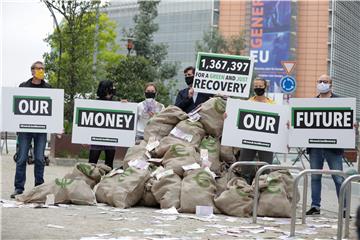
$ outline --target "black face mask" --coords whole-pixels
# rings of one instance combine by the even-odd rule
[[[185,76],[185,81],[187,85],[192,85],[193,84],[194,76],[187,76],[186,78]]]
[[[148,98],[153,98],[154,99],[156,95],[156,93],[154,92],[145,92],[145,97]]]
[[[265,88],[254,88],[254,92],[255,92],[257,96],[260,96],[264,95],[265,91]]]

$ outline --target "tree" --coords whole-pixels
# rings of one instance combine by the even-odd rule
[[[241,55],[241,51],[245,49],[245,40],[242,32],[238,35],[234,35],[229,37],[230,38],[225,38],[219,31],[217,28],[211,28],[208,32],[204,32],[203,39],[199,41],[196,42],[196,52],[204,52],[221,53],[225,53],[237,55]]]
[[[117,91],[116,92],[117,96],[122,99],[126,99],[132,102],[139,102],[143,101],[144,97],[144,87],[147,82],[155,82],[157,86],[157,100],[167,105],[170,101],[169,94],[170,83],[166,87],[160,80],[156,80],[156,69],[152,65],[150,61],[144,57],[140,56],[129,56],[126,58],[122,59],[108,69],[108,79],[114,81],[116,84]]]
[[[196,52],[203,52],[222,53],[226,53],[228,50],[228,45],[226,40],[221,34],[218,30],[217,28],[213,28],[208,31],[204,32],[203,39],[199,41],[196,42],[196,47],[195,45]]]
[[[173,80],[170,80],[177,74],[178,64],[174,63],[165,62],[167,54],[167,46],[163,44],[154,43],[153,38],[154,33],[160,28],[155,22],[157,15],[157,7],[160,1],[156,0],[152,1],[139,1],[138,0],[139,12],[133,19],[135,24],[133,29],[123,30],[125,37],[133,39],[134,44],[135,56],[129,56],[119,61],[108,69],[108,78],[114,81],[117,86],[117,97],[124,98],[130,101],[141,102],[144,98],[144,87],[147,82],[155,82],[158,90],[157,100],[167,105],[171,103],[169,94],[173,89],[175,85]]]
[[[65,89],[65,119],[72,120],[74,98],[78,96],[84,96],[88,93],[93,92],[97,85],[97,81],[94,80],[93,65],[92,67],[95,42],[95,39],[97,42],[98,59],[96,63],[96,75],[95,79],[103,79],[106,75],[105,70],[107,66],[120,59],[121,55],[117,54],[118,47],[115,42],[116,34],[115,30],[116,24],[110,21],[106,14],[100,14],[97,19],[96,11],[101,1],[81,1],[75,0],[71,1],[63,0],[44,1],[49,9],[53,9],[62,15],[63,20],[58,28],[45,40],[51,46],[51,52],[44,55],[49,80],[55,86]],[[96,24],[98,24],[98,33],[96,40],[95,35]],[[61,72],[62,78],[58,77]],[[58,52],[62,52],[61,56]]]

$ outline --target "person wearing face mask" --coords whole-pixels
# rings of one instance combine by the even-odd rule
[[[176,106],[180,108],[185,112],[188,113],[195,109],[198,106],[206,101],[211,97],[213,96],[212,94],[200,93],[194,92],[194,90],[192,86],[193,84],[194,76],[195,72],[195,68],[191,66],[190,66],[186,68],[185,67],[184,73],[185,77],[185,81],[188,87],[184,89],[180,90],[176,98],[175,105]]]
[[[114,146],[113,146],[112,146],[90,145],[89,159],[89,163],[92,163],[97,164],[99,158],[102,151],[106,152],[105,153],[105,164],[110,167],[113,168],[113,162],[115,155],[116,150]],[[116,90],[114,86],[112,81],[108,80],[104,80],[99,83],[97,91],[97,100],[110,101],[114,100],[114,97],[116,93]]]
[[[257,153],[259,161],[268,162],[266,163],[272,164],[273,158],[273,152],[264,151],[249,149],[242,148],[240,152],[239,161],[254,161]],[[252,97],[248,100],[251,101],[260,102],[270,104],[275,104],[275,103],[272,99],[265,96],[265,94],[267,86],[267,82],[265,79],[257,77],[254,81],[253,88],[253,90],[255,94],[256,95]],[[241,171],[242,175],[250,185],[252,185],[251,184],[256,172],[256,168],[255,168],[251,166],[243,166]]]
[[[150,118],[154,116],[157,113],[163,110],[164,109],[164,105],[156,101],[155,99],[157,92],[156,84],[151,82],[146,84],[144,90],[145,100],[139,103],[137,107],[138,111],[138,119],[137,126],[136,141],[138,142],[143,139],[144,139],[144,129],[146,125]]]
[[[15,191],[11,194],[10,198],[15,198],[16,195],[23,193],[26,179],[26,165],[28,157],[28,154],[31,142],[34,141],[34,165],[35,186],[40,185],[44,183],[43,174],[44,176],[45,158],[44,153],[46,145],[47,139],[47,133],[42,133],[18,132],[17,135],[18,144],[19,148],[17,153],[16,162],[16,168],[15,179],[14,183]],[[51,85],[44,81],[45,71],[44,65],[42,61],[37,61],[31,65],[31,70],[32,78],[20,84],[19,87],[34,88],[51,88]]]
[[[343,171],[342,157],[344,152],[344,149],[316,148],[308,148],[307,153],[309,154],[310,162],[310,169],[322,169],[325,158],[330,169]],[[311,192],[312,200],[311,207],[306,213],[306,215],[320,215],[321,189],[321,174],[317,175],[311,175]],[[332,81],[329,76],[324,74],[319,77],[317,81],[317,89],[318,93],[317,98],[333,98],[340,97],[332,92]],[[339,195],[339,191],[344,178],[340,176],[333,175],[332,177],[335,184],[337,196]]]

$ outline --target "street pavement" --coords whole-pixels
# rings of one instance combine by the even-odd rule
[[[15,162],[11,159],[15,149],[10,148],[10,153],[1,155],[1,195],[2,203],[0,203],[1,217],[1,239],[136,239],[287,239],[290,228],[290,219],[276,218],[259,218],[258,224],[251,224],[251,218],[239,218],[222,215],[217,215],[211,218],[197,218],[195,214],[165,215],[152,208],[136,207],[124,210],[118,209],[101,204],[94,206],[61,205],[56,207],[44,208],[38,205],[14,205],[9,197],[13,190],[13,185],[15,169]],[[298,223],[296,229],[296,237],[288,239],[332,239],[336,237],[337,215],[337,200],[332,179],[324,176],[323,180],[322,203],[322,215],[315,217],[308,217],[306,226]],[[72,171],[73,166],[56,165],[63,162],[52,159],[51,165],[45,168],[45,182],[61,177]],[[351,211],[354,216],[356,207],[360,205],[359,184],[353,184],[352,203]],[[29,165],[27,171],[26,191],[34,186],[33,165]],[[354,217],[350,220],[350,239],[355,239]],[[285,166],[293,163],[289,160],[295,156],[289,155],[285,162],[281,155],[279,159]],[[310,203],[310,186],[308,203]],[[298,219],[300,215],[298,210]]]

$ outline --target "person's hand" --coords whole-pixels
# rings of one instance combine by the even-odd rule
[[[152,117],[156,114],[153,112],[148,112],[149,116]]]
[[[190,87],[188,91],[188,97],[191,98],[193,97],[194,93],[194,91],[193,87]]]
[[[359,126],[359,125],[356,121],[353,125],[353,126],[356,130]]]
[[[227,113],[225,112],[224,112],[223,117],[224,121],[227,117]]]
[[[120,102],[125,103],[129,102],[128,101],[127,99],[120,99]]]

